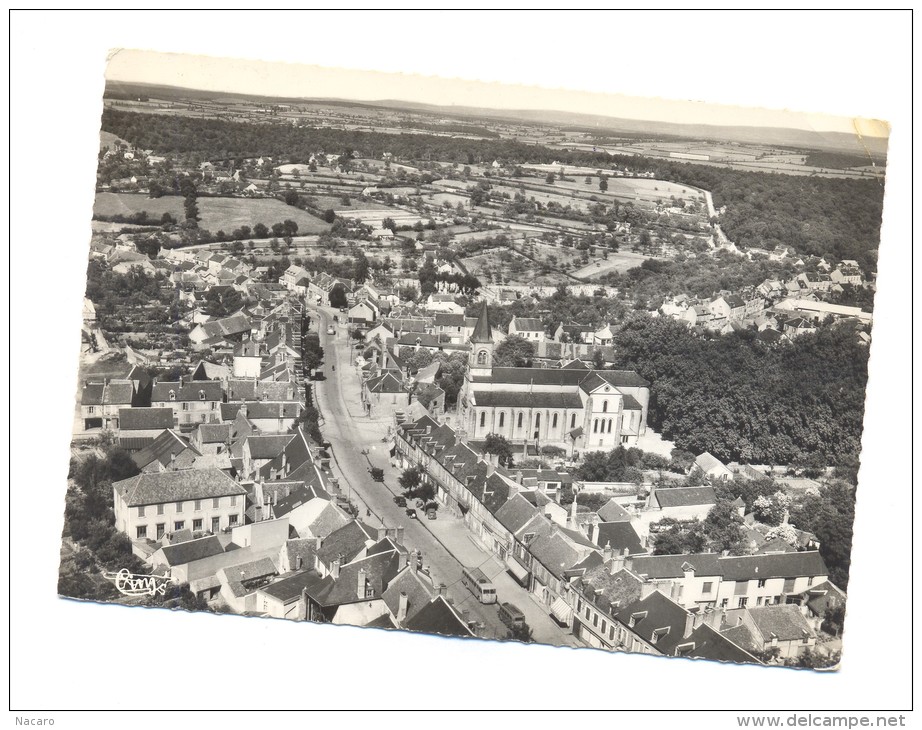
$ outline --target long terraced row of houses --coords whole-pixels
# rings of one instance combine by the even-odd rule
[[[654,555],[634,528],[630,512],[613,499],[591,516],[577,511],[575,500],[568,511],[548,495],[570,481],[569,475],[549,470],[524,469],[513,471],[501,467],[463,441],[453,429],[426,416],[395,428],[393,458],[398,468],[418,468],[447,513],[461,516],[473,539],[501,561],[508,571],[559,624],[571,631],[586,644],[600,648],[737,661],[758,661],[762,653],[776,648],[782,657],[794,657],[815,646],[818,627],[828,603],[844,600],[843,593],[829,581],[826,565],[817,550],[770,552],[739,556],[710,553],[687,555]]]

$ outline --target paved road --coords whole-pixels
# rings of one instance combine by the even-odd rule
[[[318,324],[325,360],[323,368],[326,378],[315,384],[316,401],[323,418],[322,432],[331,445],[334,457],[334,473],[339,477],[342,490],[359,508],[359,518],[377,526],[404,527],[404,543],[408,549],[421,551],[424,568],[430,571],[436,585],[443,583],[456,608],[468,612],[469,619],[478,621],[484,627],[480,634],[485,638],[505,638],[508,632],[498,617],[496,605],[482,605],[460,582],[463,567],[482,567],[489,576],[496,576],[501,601],[511,601],[524,610],[536,640],[543,643],[577,645],[575,638],[559,627],[536,605],[528,593],[510,579],[494,556],[473,544],[459,521],[457,526],[443,516],[434,521],[411,519],[392,499],[401,491],[397,482],[399,471],[391,465],[386,437],[391,420],[365,416],[361,403],[359,370],[350,362],[352,345],[347,326],[332,323],[333,310],[307,304],[313,327]],[[372,482],[368,471],[370,464],[385,470],[384,483]],[[327,329],[333,324],[336,335],[327,335]]]

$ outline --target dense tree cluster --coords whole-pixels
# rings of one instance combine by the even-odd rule
[[[651,318],[639,313],[628,319],[614,336],[620,367],[635,370],[652,383],[648,423],[681,448],[697,453],[708,451],[721,459],[755,463],[787,464],[813,454],[830,466],[846,460],[859,451],[863,420],[868,354],[848,325],[824,327],[793,342],[765,348],[750,331],[711,337],[697,335],[685,325],[669,318]]]
[[[134,572],[145,573],[144,566],[132,552],[130,540],[114,527],[112,483],[136,475],[139,471],[128,453],[118,447],[113,439],[104,437],[97,449],[71,458],[68,489],[65,502],[64,537],[73,541],[75,551],[62,561],[58,590],[63,595],[88,599],[111,599],[117,595],[113,585],[101,577],[101,571],[116,571],[124,567]]]
[[[796,272],[792,261],[751,260],[728,251],[718,251],[713,258],[706,256],[691,258],[680,257],[674,260],[647,259],[639,266],[620,273],[612,273],[601,278],[605,283],[617,287],[621,298],[635,304],[639,309],[657,309],[667,298],[682,294],[704,298],[710,297],[722,290],[737,291],[760,284],[767,279],[787,280]]]
[[[86,296],[94,303],[99,327],[106,333],[146,333],[152,341],[168,340],[172,346],[181,348],[188,345],[188,329],[180,324],[187,307],[179,300],[175,288],[163,274],[150,274],[138,266],[123,274],[115,272],[104,263],[93,259],[88,263]]]
[[[535,346],[533,342],[520,336],[510,335],[494,348],[493,367],[530,367],[535,354]]]
[[[626,448],[621,446],[608,452],[592,452],[586,453],[581,464],[573,474],[574,478],[581,481],[600,482],[635,482],[639,484],[642,480],[642,471],[646,469],[663,469],[668,467],[669,463],[665,458],[651,453],[646,453],[636,447]]]
[[[720,500],[711,509],[705,519],[682,522],[668,517],[656,523],[658,529],[654,534],[654,555],[708,552],[727,552],[735,555],[744,553],[742,529],[744,522],[733,505],[729,501]]]

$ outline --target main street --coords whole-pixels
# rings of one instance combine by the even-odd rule
[[[333,323],[334,310],[307,303],[312,322],[317,324],[325,359],[323,369],[325,378],[314,383],[316,404],[322,416],[322,433],[332,446],[334,471],[339,478],[342,491],[359,509],[359,519],[374,525],[404,528],[404,543],[408,549],[420,551],[424,568],[430,572],[435,585],[445,583],[447,595],[459,611],[466,611],[469,619],[479,622],[484,628],[480,633],[485,638],[506,638],[508,631],[498,617],[497,606],[481,604],[460,581],[463,567],[480,567],[495,582],[500,602],[512,602],[524,612],[537,642],[555,645],[578,646],[580,642],[553,621],[526,590],[513,581],[496,557],[474,544],[462,522],[440,513],[437,521],[411,519],[392,499],[401,492],[398,485],[399,471],[391,464],[387,436],[392,419],[366,414],[361,401],[361,377],[354,364],[353,345],[346,325]],[[372,465],[385,471],[384,483],[372,481],[368,470]],[[335,335],[326,334],[331,325]]]

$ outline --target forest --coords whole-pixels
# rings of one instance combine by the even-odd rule
[[[315,150],[361,152],[362,156],[379,158],[386,152],[401,160],[433,159],[470,165],[500,159],[522,163],[545,163],[578,164],[606,169],[616,166],[638,172],[653,172],[656,177],[710,190],[716,207],[728,206],[719,222],[728,236],[742,247],[772,248],[780,244],[790,246],[803,255],[830,255],[836,259],[855,259],[868,272],[875,268],[882,212],[883,182],[876,180],[834,179],[732,170],[642,157],[612,155],[602,152],[553,149],[509,139],[471,140],[421,134],[385,134],[324,128],[298,128],[287,125],[264,125],[164,115],[148,115],[105,108],[101,128],[135,144],[165,154],[196,153],[210,160],[267,156],[305,164]]]
[[[706,450],[725,462],[735,460],[747,463],[780,464],[814,461],[833,466],[851,462],[860,451],[868,357],[867,348],[859,344],[852,325],[844,324],[820,328],[815,333],[805,334],[790,343],[765,347],[752,331],[710,336],[697,334],[681,323],[668,318],[653,318],[641,313],[630,316],[613,336],[620,368],[633,369],[652,383],[648,424],[679,447],[697,454]]]

